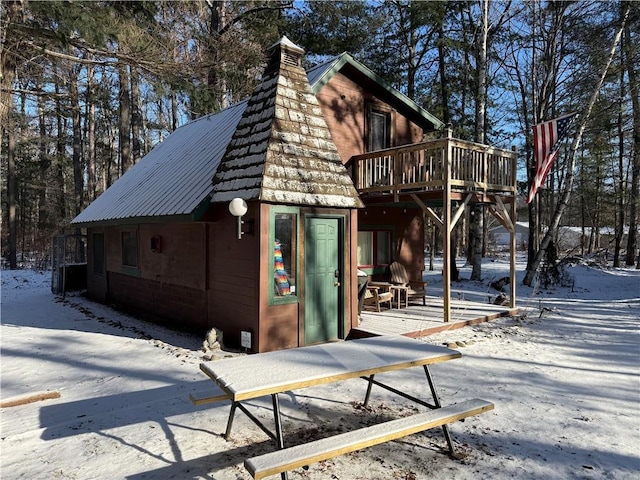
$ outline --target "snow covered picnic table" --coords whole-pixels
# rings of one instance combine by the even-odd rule
[[[232,401],[225,436],[229,437],[237,407],[275,441],[278,451],[246,460],[245,466],[256,480],[279,472],[284,480],[288,470],[431,428],[442,427],[451,455],[455,454],[447,424],[492,409],[494,404],[478,399],[442,408],[428,365],[462,357],[458,351],[398,335],[377,337],[284,350],[249,356],[229,358],[201,364],[200,369],[213,380],[224,393],[207,399],[191,399],[197,404],[228,399]],[[293,390],[361,377],[369,382],[364,402],[367,405],[373,384],[431,409],[429,413],[418,414],[289,448],[285,448],[278,394]],[[395,388],[374,379],[376,374],[420,366],[424,368],[432,399],[431,403],[407,394],[400,388]],[[252,414],[242,402],[267,395],[272,395],[275,434]]]

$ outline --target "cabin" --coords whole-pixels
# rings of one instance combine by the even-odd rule
[[[259,85],[249,99],[180,127],[136,164],[72,221],[73,226],[87,228],[87,294],[94,299],[182,328],[222,330],[225,344],[258,353],[344,339],[358,323],[358,269],[374,277],[382,275],[393,260],[402,262],[411,278],[421,280],[424,267],[424,221],[428,217],[443,227],[445,241],[462,210],[471,202],[485,202],[508,229],[515,217],[515,153],[449,138],[441,122],[346,53],[307,70],[302,67],[304,51],[285,37],[270,48],[267,65]]]

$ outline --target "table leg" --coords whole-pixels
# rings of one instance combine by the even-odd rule
[[[366,407],[368,404],[372,388],[373,383],[374,375],[370,375],[368,379],[368,385],[363,405]]]
[[[429,370],[428,365],[424,365],[424,369],[429,385],[436,408],[441,408],[441,404],[437,393],[436,388]],[[444,424],[442,427],[445,438],[448,445],[451,456],[455,456],[454,448],[450,433],[447,424]]]
[[[280,414],[279,398],[277,393],[272,394],[272,399],[274,416],[276,439],[276,445],[279,450],[284,449],[284,444],[282,432],[281,413]],[[281,473],[281,480],[288,480],[288,475],[286,471]]]
[[[231,407],[229,415],[226,429],[224,438],[227,440],[229,439],[231,431],[235,413],[236,407],[237,409],[238,402],[232,401]]]

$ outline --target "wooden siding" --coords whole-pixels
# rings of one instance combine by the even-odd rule
[[[224,332],[224,342],[232,346],[240,346],[240,331],[248,331],[253,333],[254,350],[257,346],[255,337],[258,330],[258,319],[259,293],[262,280],[260,270],[261,221],[259,205],[255,202],[249,202],[247,212],[243,218],[244,221],[254,221],[254,235],[244,234],[241,239],[237,239],[237,219],[228,212],[227,204],[215,205],[215,222],[209,225],[208,260],[210,278],[208,295],[209,303],[208,317],[210,326],[220,329]]]
[[[392,128],[393,136],[391,143],[395,146],[419,142],[425,138],[423,130],[391,107],[375,97],[342,73],[336,73],[326,85],[318,92],[317,97],[333,139],[342,160],[345,165],[351,157],[365,153],[366,108],[368,103],[378,105],[393,111],[393,124]]]
[[[140,264],[140,277],[164,283],[181,285],[190,288],[202,290],[207,288],[206,253],[207,234],[206,224],[196,223],[171,225],[167,224],[143,224],[138,227],[138,256]],[[160,241],[160,251],[151,251],[151,237],[158,237]]]
[[[205,262],[206,224],[149,224],[89,229],[89,237],[94,233],[104,233],[105,245],[105,275],[93,274],[93,253],[90,247],[88,282],[88,294],[96,300],[107,301],[129,311],[168,322],[173,326],[181,328],[190,327],[204,330],[207,326],[207,301],[205,293],[207,275]],[[136,232],[138,240],[138,268],[127,268],[122,266],[121,233],[124,231]],[[161,238],[161,249],[155,252],[151,251],[151,239],[154,235]]]
[[[395,207],[391,205],[383,207],[373,206],[367,208],[366,213],[359,216],[359,231],[376,230],[390,230],[392,234],[392,242],[393,248],[391,261],[398,261],[404,265],[411,280],[421,281],[424,268],[424,225],[422,212],[419,208]],[[388,280],[387,273],[378,272],[378,268],[374,276],[374,280]]]
[[[121,308],[139,315],[145,318],[158,319],[174,328],[206,331],[207,327],[206,321],[207,303],[205,292],[200,290],[179,285],[174,285],[110,271],[108,275],[109,291],[109,301]]]
[[[92,299],[100,302],[105,303],[107,299],[107,276],[106,253],[106,236],[103,228],[99,228],[95,229],[87,229],[87,295]],[[105,258],[103,262],[104,269],[103,273],[94,273],[94,267],[95,263],[93,246],[94,234],[100,234],[104,236],[104,241],[103,241]]]

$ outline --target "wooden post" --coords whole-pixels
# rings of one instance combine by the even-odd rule
[[[516,147],[512,145],[513,157],[511,177],[513,190],[512,194],[511,213],[511,221],[513,226],[513,230],[510,234],[510,308],[516,308],[516,252],[517,246],[516,242],[517,230],[517,196],[516,173],[516,168],[517,156]]]
[[[446,149],[444,150],[445,156],[443,160],[444,166],[443,210],[443,222],[444,226],[443,233],[443,297],[444,307],[443,318],[444,322],[450,322],[450,313],[451,307],[450,303],[451,293],[451,261],[450,257],[451,249],[451,168],[452,152],[451,129],[447,129],[447,140]]]

